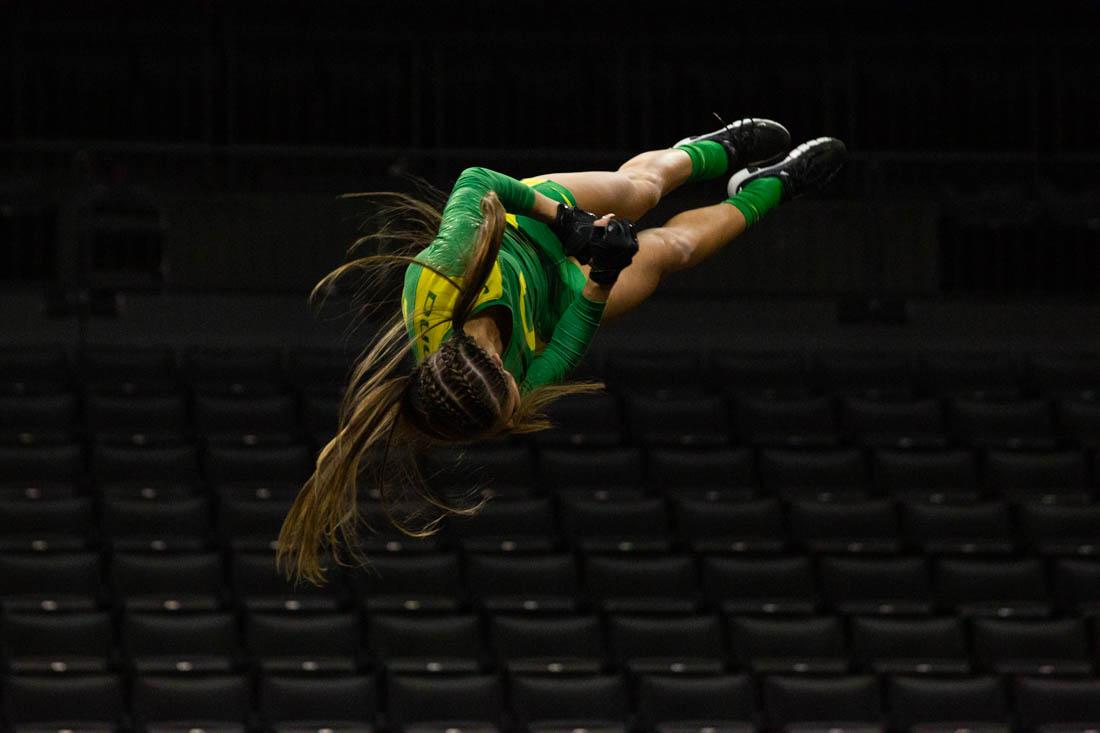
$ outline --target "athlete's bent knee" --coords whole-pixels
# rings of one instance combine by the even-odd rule
[[[634,185],[635,195],[647,211],[657,206],[662,196],[662,183],[659,175],[647,172],[637,177],[632,177],[632,181]]]
[[[643,232],[652,237],[660,248],[660,259],[664,270],[669,271],[681,269],[688,266],[695,247],[691,238],[682,231],[671,228],[654,228]]]

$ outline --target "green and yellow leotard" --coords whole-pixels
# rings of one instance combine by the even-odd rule
[[[500,304],[511,313],[512,330],[501,359],[525,392],[544,384],[560,381],[582,358],[603,314],[604,303],[589,300],[580,294],[586,278],[577,264],[565,256],[561,243],[545,224],[528,216],[535,202],[535,189],[554,200],[576,206],[571,192],[553,181],[534,179],[519,180],[483,168],[467,168],[459,177],[445,206],[438,235],[416,258],[435,267],[462,284],[462,275],[481,220],[480,201],[487,192],[495,191],[508,214],[500,254],[471,313]],[[423,266],[410,265],[406,271],[402,296],[402,311],[417,362],[433,352],[452,334],[448,322],[459,291],[446,280]]]

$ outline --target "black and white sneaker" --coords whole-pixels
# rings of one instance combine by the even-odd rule
[[[768,119],[746,118],[727,124],[720,129],[710,133],[686,138],[676,143],[673,147],[690,143],[711,140],[718,142],[726,149],[729,161],[729,170],[736,170],[743,167],[767,165],[778,160],[790,149],[791,139],[788,130],[779,123]]]
[[[765,177],[778,177],[782,183],[782,201],[793,199],[824,186],[834,177],[843,166],[846,156],[846,146],[841,140],[829,137],[820,137],[796,146],[784,159],[773,165],[739,170],[729,180],[727,188],[729,196],[734,196],[746,185],[754,180]]]

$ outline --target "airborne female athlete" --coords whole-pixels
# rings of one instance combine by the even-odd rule
[[[322,582],[321,552],[357,554],[357,483],[368,454],[380,454],[378,481],[385,515],[413,537],[431,533],[446,513],[471,514],[480,507],[452,507],[425,487],[411,458],[398,462],[405,470],[393,482],[384,475],[398,449],[464,442],[550,427],[541,410],[561,395],[597,390],[601,385],[562,382],[581,359],[599,324],[629,311],[646,299],[666,274],[697,265],[733,240],[778,204],[825,184],[840,169],[846,152],[842,141],[819,137],[788,153],[791,138],[783,125],[764,119],[744,119],[711,133],[685,139],[671,148],[641,153],[615,171],[553,174],[520,180],[482,168],[469,168],[459,177],[441,213],[425,203],[402,197],[403,209],[417,220],[405,233],[416,256],[382,255],[360,258],[329,273],[314,289],[314,295],[348,270],[395,263],[407,266],[398,314],[354,369],[341,404],[337,433],[319,453],[314,472],[299,492],[280,533],[277,553],[281,566],[293,577]],[[635,232],[632,224],[682,183],[730,175],[727,199],[715,205],[682,212],[660,227]],[[420,518],[430,509],[438,515],[414,528],[391,513],[402,491],[412,491],[399,502]],[[410,351],[416,366],[401,374]]]

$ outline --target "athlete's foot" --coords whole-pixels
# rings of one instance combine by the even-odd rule
[[[782,183],[782,201],[787,201],[823,187],[836,175],[843,165],[846,157],[846,146],[838,138],[820,137],[801,144],[782,160],[774,164],[757,168],[746,168],[738,171],[730,178],[727,188],[729,196],[734,196],[750,182],[765,177],[778,177]]]
[[[729,160],[729,170],[734,171],[742,167],[767,165],[780,159],[790,148],[791,141],[789,131],[779,123],[771,120],[754,118],[744,118],[728,124],[722,128],[711,133],[685,138],[672,147],[707,140],[719,142],[726,150]]]

